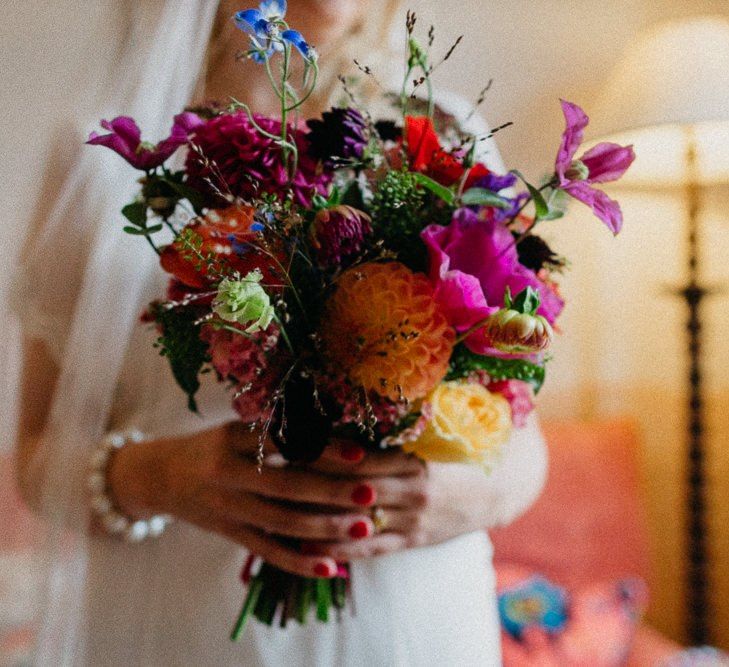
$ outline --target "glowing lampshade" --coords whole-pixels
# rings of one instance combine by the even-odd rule
[[[635,144],[637,159],[622,181],[611,187],[649,188],[678,186],[686,182],[686,155],[689,142],[693,140],[696,152],[694,180],[702,184],[729,183],[729,21],[719,17],[701,16],[660,25],[643,34],[618,63],[602,90],[594,109],[593,135],[620,143]]]

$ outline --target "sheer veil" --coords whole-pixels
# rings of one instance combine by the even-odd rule
[[[105,432],[117,379],[133,326],[137,320],[140,290],[155,263],[153,254],[141,255],[112,222],[118,219],[120,207],[132,196],[131,188],[125,193],[123,184],[131,182],[128,166],[116,157],[82,147],[74,167],[63,186],[58,202],[26,261],[26,267],[39,266],[52,253],[84,253],[87,257],[74,312],[59,359],[61,370],[43,445],[34,464],[43,487],[43,511],[49,526],[42,552],[42,586],[35,662],[41,665],[83,664],[84,584],[88,553],[83,479],[90,450]],[[168,131],[172,114],[188,103],[201,70],[218,4],[217,0],[143,0],[132,9],[132,30],[111,79],[110,93],[102,111],[116,115],[122,112],[136,118],[147,137],[162,137]],[[33,271],[33,290],[26,290],[20,307],[27,313],[43,313],[43,308],[34,308],[33,295],[52,289],[53,282],[64,278]],[[68,229],[68,236],[59,233],[60,228]],[[65,238],[62,248],[58,246],[58,238]]]

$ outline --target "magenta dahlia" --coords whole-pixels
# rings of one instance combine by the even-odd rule
[[[186,164],[189,185],[217,200],[220,193],[248,199],[264,193],[276,194],[283,198],[292,190],[296,203],[308,207],[314,194],[326,195],[332,174],[321,170],[317,161],[309,156],[306,135],[300,130],[292,131],[299,150],[299,159],[296,173],[290,182],[282,157],[282,151],[275,141],[255,128],[245,111],[238,111],[217,116],[196,128],[191,137],[191,143],[196,147],[188,153]],[[254,114],[255,122],[267,133],[278,136],[281,130],[281,121]]]

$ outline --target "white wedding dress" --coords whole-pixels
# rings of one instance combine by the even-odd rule
[[[351,667],[499,666],[500,646],[491,545],[485,530],[467,534],[443,544],[353,563],[352,572],[352,613],[344,612],[341,621],[323,625],[312,618],[304,628],[292,623],[284,630],[250,621],[240,644],[230,643],[227,634],[245,595],[238,574],[246,555],[243,549],[219,537],[178,521],[160,539],[131,545],[105,537],[89,537],[83,532],[87,516],[82,489],[86,462],[102,431],[136,428],[153,438],[200,431],[234,418],[227,391],[208,375],[200,392],[200,416],[187,412],[185,398],[174,383],[165,361],[153,350],[154,331],[133,322],[148,301],[162,294],[166,278],[141,242],[123,237],[119,224],[92,216],[116,214],[118,196],[93,209],[106,190],[118,190],[134,176],[116,165],[117,157],[96,154],[90,173],[105,172],[88,186],[82,170],[73,194],[58,206],[65,223],[46,230],[24,266],[25,279],[15,298],[28,335],[43,339],[63,370],[47,436],[41,454],[53,472],[45,505],[53,520],[47,553],[37,664],[103,667],[164,667],[177,665]],[[509,522],[527,508],[542,488],[546,467],[545,447],[534,418],[526,428],[516,431],[492,473],[483,479],[488,492],[489,527]],[[190,10],[171,13],[163,29],[181,34],[186,29],[171,22],[196,20],[188,13],[203,12],[204,3],[184,0]],[[164,74],[157,71],[140,84],[134,114],[143,115],[150,106],[143,87],[156,91]],[[488,142],[482,159],[495,169],[503,168],[494,144]],[[448,96],[438,102],[462,117],[469,107]],[[161,99],[157,115],[183,106],[175,96]],[[166,31],[157,35],[163,60],[170,60],[164,42]],[[476,118],[469,129],[481,133],[486,126]],[[178,74],[185,52],[181,52],[170,78]],[[71,525],[71,534],[63,534],[59,524]],[[212,20],[210,7],[199,21]],[[78,210],[93,220],[75,219]],[[168,121],[157,120],[159,135]]]

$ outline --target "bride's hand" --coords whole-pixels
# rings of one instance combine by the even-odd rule
[[[363,457],[365,451],[355,446],[341,444],[328,450],[321,462],[315,467],[267,465],[259,472],[256,458],[258,435],[233,424],[184,438],[131,444],[118,451],[112,459],[108,473],[110,492],[122,511],[133,518],[160,513],[169,514],[239,543],[274,566],[304,576],[332,577],[338,570],[336,558],[328,555],[303,554],[300,548],[301,542],[327,541],[335,544],[358,539],[367,542],[375,530],[367,508],[376,501],[388,506],[420,506],[423,499],[424,478],[421,465],[412,459],[395,453]]]
[[[396,450],[388,452],[367,454],[365,460],[369,466],[378,466],[378,474],[386,476],[369,481],[378,495],[372,505],[377,507],[380,527],[376,533],[360,540],[311,541],[302,545],[305,553],[329,557],[339,562],[345,562],[443,542],[454,537],[483,528],[487,522],[489,500],[487,493],[486,474],[483,469],[475,465],[446,463],[416,463],[420,470],[413,479],[417,481],[418,493],[394,501],[389,493],[383,491],[396,479],[397,471],[388,469],[388,462],[403,461],[407,455]],[[346,470],[325,452],[325,456],[314,467],[343,475],[359,474],[356,464]]]

